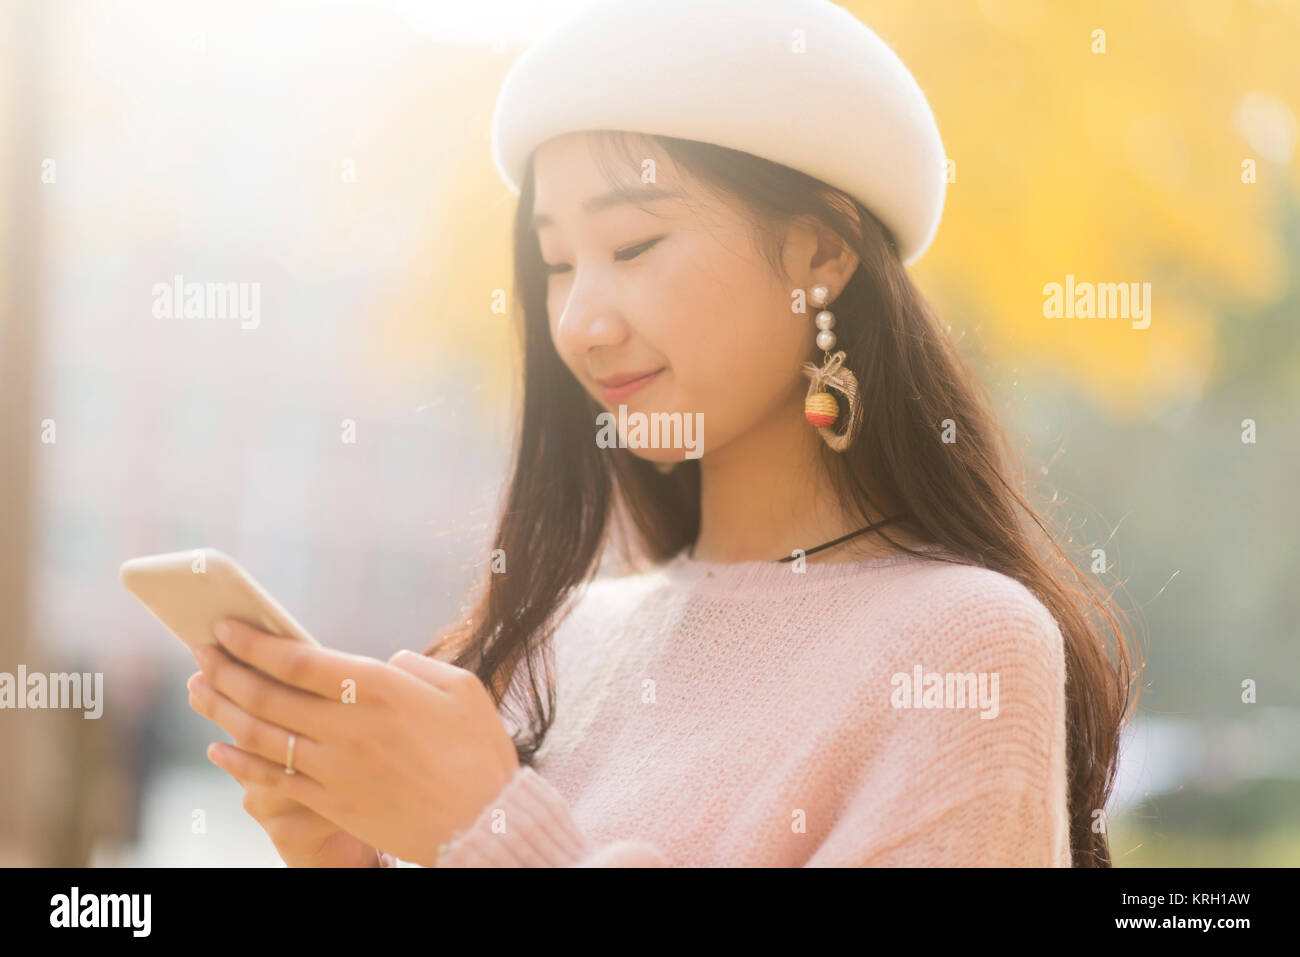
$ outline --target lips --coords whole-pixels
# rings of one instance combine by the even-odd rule
[[[661,369],[615,375],[595,380],[602,386],[604,399],[611,404],[618,402],[654,381],[665,369]]]

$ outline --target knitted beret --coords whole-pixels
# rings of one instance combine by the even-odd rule
[[[918,260],[937,232],[945,194],[944,151],[934,116],[915,78],[888,45],[850,13],[828,0],[599,0],[563,19],[519,56],[503,81],[492,120],[492,159],[511,192],[518,196],[527,160],[537,146],[556,135],[583,130],[626,130],[702,141],[744,151],[804,172],[855,197],[891,230],[905,265]]]

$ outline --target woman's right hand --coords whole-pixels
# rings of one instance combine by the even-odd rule
[[[379,867],[379,859],[376,849],[347,832],[309,808],[274,789],[259,785],[246,785],[242,806],[264,828],[287,867]]]

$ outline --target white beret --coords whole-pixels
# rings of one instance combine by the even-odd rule
[[[891,230],[905,265],[918,260],[936,234],[945,196],[944,151],[933,113],[914,77],[888,45],[850,13],[828,0],[599,0],[560,21],[518,57],[503,82],[492,118],[492,157],[503,180],[517,196],[529,154],[543,142],[562,133],[601,129],[626,130],[702,141],[740,150],[800,170],[852,195]]]

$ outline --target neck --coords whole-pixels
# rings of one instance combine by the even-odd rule
[[[857,514],[848,514],[836,493],[823,460],[822,438],[802,416],[803,391],[790,406],[781,406],[769,419],[701,459],[701,527],[691,557],[704,562],[776,561],[798,549],[806,551],[862,527],[865,523]],[[876,534],[868,532],[807,558],[807,562],[859,560],[891,553],[896,550]],[[908,541],[895,523],[884,529],[896,540]],[[867,521],[875,523],[888,516],[869,512]]]

